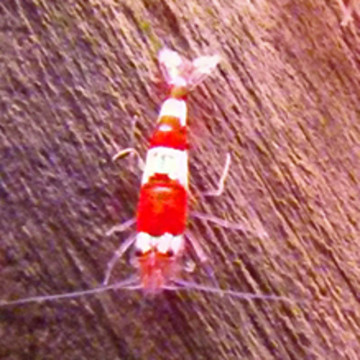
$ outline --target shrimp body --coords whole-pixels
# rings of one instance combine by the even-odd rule
[[[179,260],[183,254],[187,214],[188,192],[188,165],[187,110],[186,98],[189,90],[209,72],[207,60],[199,65],[195,62],[202,58],[211,61],[211,70],[218,62],[218,58],[210,57],[199,58],[191,63],[181,58],[175,52],[165,49],[160,53],[159,60],[170,89],[170,94],[161,107],[155,130],[150,140],[150,146],[147,154],[137,210],[137,235],[135,243],[135,254],[137,255],[142,287],[147,291],[155,292],[163,288],[171,278],[175,278],[180,267]]]
[[[137,238],[135,244],[140,272],[141,282],[144,289],[151,292],[155,292],[166,284],[170,278],[176,276],[179,267],[178,260],[182,256],[184,245],[184,234],[186,226],[188,193],[188,148],[186,122],[186,101],[169,96],[162,106],[156,128],[150,141],[150,147],[147,154],[137,210]]]

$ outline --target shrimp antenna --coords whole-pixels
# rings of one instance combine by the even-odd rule
[[[175,286],[169,285],[171,286],[165,286],[164,289],[169,290],[175,291],[182,290],[194,290],[202,292],[211,293],[216,294],[222,296],[227,296],[247,300],[253,300],[276,301],[280,301],[293,303],[298,301],[296,301],[287,297],[280,296],[274,295],[258,294],[252,293],[240,292],[232,290],[224,290],[219,288],[208,286],[187,281],[183,280],[174,280],[173,282]]]
[[[92,289],[75,291],[73,292],[58,294],[50,295],[36,296],[10,301],[0,301],[0,307],[7,306],[23,304],[39,302],[50,301],[65,299],[74,298],[83,296],[96,294],[118,289],[129,290],[137,290],[142,288],[142,285],[139,283],[137,275],[123,281],[108,285],[96,287]]]

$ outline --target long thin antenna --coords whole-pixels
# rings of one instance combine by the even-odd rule
[[[12,301],[0,301],[0,307],[23,304],[38,302],[49,301],[63,299],[74,298],[87,295],[91,295],[108,291],[113,290],[121,289],[128,290],[137,290],[142,288],[142,284],[135,284],[138,282],[138,278],[135,276],[129,279],[113,284],[105,286],[100,286],[92,289],[76,291],[62,294],[47,295],[41,296],[37,296],[20,299]]]
[[[296,303],[299,302],[287,297],[272,295],[260,294],[240,292],[232,290],[225,290],[218,288],[213,287],[199,284],[182,280],[175,280],[172,282],[176,285],[172,287],[172,285],[164,287],[164,289],[169,290],[194,290],[209,293],[211,293],[223,296],[228,296],[241,299],[248,300],[253,300],[276,301],[280,301],[292,303]]]

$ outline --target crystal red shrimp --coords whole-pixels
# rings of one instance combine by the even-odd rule
[[[146,291],[155,292],[167,285],[172,278],[176,278],[176,274],[179,267],[179,260],[183,255],[187,213],[188,189],[188,166],[187,111],[186,98],[188,91],[205,78],[215,68],[219,61],[219,56],[212,56],[200,57],[191,63],[184,60],[175,52],[164,48],[159,55],[159,61],[170,90],[169,96],[162,105],[155,130],[151,138],[149,149],[147,153],[136,217],[137,233],[135,244],[142,286]]]
[[[221,289],[182,280],[178,276],[182,266],[181,262],[184,254],[184,246],[186,240],[190,243],[201,262],[205,263],[207,258],[199,243],[186,231],[186,223],[188,215],[188,165],[187,108],[186,99],[188,92],[210,75],[220,61],[219,56],[202,56],[191,62],[183,58],[178,53],[164,48],[159,55],[159,61],[162,72],[169,87],[169,95],[162,105],[155,129],[151,138],[143,172],[136,218],[116,226],[109,231],[107,235],[130,228],[136,221],[136,233],[124,241],[108,263],[103,284],[96,288],[55,295],[36,296],[12,301],[0,301],[0,306],[69,298],[118,289],[130,290],[141,289],[148,293],[154,293],[164,290],[176,290],[189,289],[247,299],[292,301],[286,297],[273,295],[253,294]],[[112,270],[117,261],[132,245],[135,249],[135,256],[138,273],[128,279],[109,285]],[[247,231],[246,227],[221,220],[209,215],[193,214],[194,216],[237,230]],[[218,196],[222,191],[230,162],[229,154],[219,184],[219,190],[207,194]],[[132,152],[137,154],[136,150],[129,148],[121,151],[113,157],[115,159]]]

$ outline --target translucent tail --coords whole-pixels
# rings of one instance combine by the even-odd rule
[[[169,86],[184,87],[189,91],[199,84],[212,73],[220,61],[220,55],[206,56],[202,56],[190,61],[182,57],[176,52],[166,48],[164,48],[159,53],[159,64],[164,78]]]

